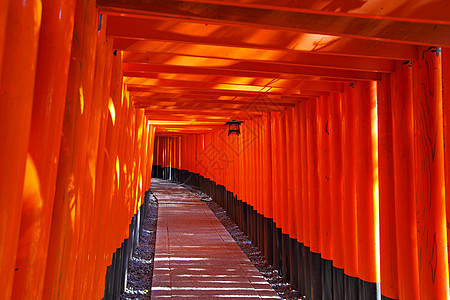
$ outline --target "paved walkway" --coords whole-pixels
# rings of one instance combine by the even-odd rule
[[[158,217],[154,269],[153,274],[152,299],[167,298],[202,299],[224,298],[233,299],[280,299],[276,293],[249,260],[208,207],[196,196],[180,186],[170,182],[157,179],[153,179],[151,189],[158,200]]]

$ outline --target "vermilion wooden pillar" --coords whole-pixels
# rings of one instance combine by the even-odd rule
[[[2,70],[2,66],[4,49],[6,33],[6,25],[8,13],[8,7],[9,1],[2,1],[0,4],[0,69],[1,71]],[[0,83],[2,79],[2,72],[0,71]]]
[[[0,55],[3,51],[3,63],[0,70],[1,75],[0,88],[0,139],[2,143],[0,150],[0,275],[1,280],[0,289],[0,299],[10,299],[12,291],[18,241],[19,241],[20,221],[22,210],[22,198],[25,169],[29,140],[32,107],[41,14],[41,2],[37,0],[33,1],[13,1],[2,1],[1,8],[7,8],[5,2],[9,2],[8,12],[0,12],[0,24],[4,26],[0,30]],[[38,181],[33,183],[39,185]]]
[[[319,136],[318,127],[318,121],[319,107],[317,98],[313,98],[307,101],[307,144],[308,174],[308,187],[309,209],[310,252],[308,256],[309,266],[310,286],[310,297],[313,300],[318,300],[322,299],[321,262],[320,253],[321,249],[320,238],[320,221],[319,182],[318,143]]]
[[[92,96],[93,100],[89,123],[89,133],[87,142],[86,163],[84,174],[81,175],[84,181],[82,208],[83,216],[80,232],[80,244],[82,245],[79,250],[79,254],[76,267],[76,275],[75,280],[74,299],[81,299],[93,294],[88,287],[90,284],[90,267],[95,266],[91,260],[94,256],[89,253],[90,246],[93,240],[93,232],[96,227],[93,220],[95,204],[95,188],[97,160],[102,112],[107,109],[109,97],[103,97],[106,59],[109,59],[110,51],[106,46],[106,16],[102,18],[102,29],[97,33],[96,48],[96,58]]]
[[[319,185],[318,162],[318,147],[317,143],[318,137],[318,122],[317,118],[318,108],[317,99],[312,99],[307,102],[306,108],[307,110],[307,140],[308,178],[308,188],[309,210],[309,221],[310,243],[311,252],[320,253],[320,234],[319,227],[320,229],[319,192]]]
[[[278,132],[278,136],[279,150],[277,154],[279,155],[279,160],[278,175],[281,179],[279,183],[280,185],[280,222],[283,235],[284,234],[289,234],[288,229],[289,220],[288,213],[288,200],[287,163],[287,153],[286,128],[286,111],[280,113]]]
[[[293,216],[295,220],[295,228],[297,235],[297,241],[300,243],[304,243],[303,222],[302,218],[304,213],[303,208],[303,204],[302,191],[305,186],[303,186],[302,177],[302,172],[301,149],[304,145],[301,140],[301,130],[300,125],[301,121],[300,116],[300,109],[298,103],[292,110],[293,117],[292,129],[293,149],[292,147],[293,158],[290,164],[294,169],[294,178],[293,182],[294,194],[294,199],[295,205],[293,211]]]
[[[358,278],[358,248],[356,216],[356,198],[355,155],[355,103],[357,96],[355,87],[353,85],[345,88],[345,99],[343,99],[343,176],[343,221],[344,235],[343,235],[345,247],[344,258],[344,271],[346,275],[354,278]],[[356,294],[349,294],[354,291],[355,286],[349,286],[350,283],[348,278],[346,290],[346,299],[358,299],[358,295],[356,290]]]
[[[307,106],[306,101],[299,102],[300,137],[301,144],[300,148],[301,160],[302,196],[302,208],[303,210],[301,214],[302,218],[302,230],[304,237],[303,242],[306,247],[310,247],[310,241],[309,218],[309,203],[308,196],[309,184],[308,161],[308,157],[307,152],[308,147],[307,130],[307,112],[306,108]]]
[[[333,266],[336,268],[333,275],[335,279],[333,283],[333,289],[334,299],[341,299],[344,297],[343,288],[343,277],[345,247],[343,236],[343,163],[342,138],[342,99],[340,93],[334,93],[329,97],[330,123],[329,121],[330,142],[330,182],[331,188],[330,203],[332,231],[332,250]],[[339,274],[336,269],[341,269]]]
[[[450,240],[448,237],[450,233],[450,141],[450,75],[450,48],[442,48],[442,75],[443,80],[442,84],[443,96],[443,110],[444,132],[444,162],[445,170],[446,210],[446,214],[447,222],[446,220],[447,232],[447,245],[449,256],[449,267],[450,265]]]
[[[108,99],[108,111],[106,125],[106,129],[105,152],[104,164],[99,175],[102,176],[102,211],[100,215],[99,223],[107,229],[109,228],[110,216],[113,201],[114,175],[116,171],[116,162],[118,139],[118,134],[117,129],[119,122],[121,108],[122,88],[122,65],[121,60],[122,53],[118,51],[117,55],[113,55],[111,63],[110,84],[111,89],[106,91]],[[104,230],[97,240],[98,252],[100,256],[95,263],[96,285],[100,286],[104,286],[104,280],[106,272],[106,267],[111,263],[110,258],[111,256],[109,251],[112,250],[109,246],[108,231]],[[157,147],[158,151],[158,156],[161,156],[161,140],[158,139]],[[161,162],[160,158],[157,159]]]
[[[330,135],[329,128],[328,97],[323,96],[318,99],[319,111],[318,110],[319,118],[318,137],[319,141],[319,174],[320,190],[319,194],[320,212],[320,235],[321,253],[323,259],[332,260],[332,233],[331,212],[330,189],[330,149],[329,145]]]
[[[249,169],[248,186],[247,185],[248,192],[247,196],[248,202],[252,207],[253,209],[257,210],[257,202],[256,179],[256,145],[257,143],[256,128],[254,120],[248,121],[249,129],[247,132],[247,138],[249,138],[248,142],[247,157]],[[253,227],[252,230],[253,232]]]
[[[44,289],[44,299],[55,299],[60,298],[71,299],[74,285],[76,255],[78,250],[78,240],[82,217],[81,212],[81,196],[86,156],[87,136],[92,96],[97,25],[97,15],[95,4],[82,2],[77,2],[75,15],[74,38],[71,55],[65,112],[58,169],[53,216]]]
[[[414,122],[415,144],[415,176],[418,243],[420,291],[420,299],[446,299],[449,294],[448,254],[446,250],[447,240],[445,206],[443,138],[442,103],[442,78],[440,49],[423,47],[419,47],[417,64],[414,65]]]
[[[95,172],[94,199],[94,222],[102,224],[100,220],[104,219],[103,212],[103,207],[104,183],[103,169],[105,164],[105,153],[107,128],[111,113],[116,114],[113,110],[113,103],[110,97],[111,72],[112,40],[108,39],[105,47],[106,55],[105,67],[103,83],[103,91],[101,97],[103,104],[100,122],[100,131],[97,152],[97,159]],[[93,254],[92,271],[93,273],[90,279],[90,286],[94,289],[93,294],[101,298],[104,292],[103,284],[100,278],[104,277],[104,270],[98,270],[97,265],[102,261],[101,256],[101,246],[99,242],[102,236],[102,230],[101,226],[95,226],[94,238],[91,240],[90,249]]]
[[[278,170],[280,165],[279,161],[279,157],[278,153],[280,150],[277,138],[278,134],[279,120],[278,113],[272,113],[271,119],[272,121],[271,128],[271,132],[272,140],[271,138],[272,146],[272,172],[273,170],[272,176],[273,196],[274,220],[277,228],[281,228],[280,211],[280,189],[281,187],[280,182],[281,178],[279,176]]]
[[[272,162],[271,131],[271,120],[270,113],[267,113],[264,117],[263,144],[263,170],[264,174],[263,183],[264,192],[263,196],[264,204],[264,216],[266,217],[265,221],[273,218],[273,195],[272,191],[273,187],[272,182]],[[268,223],[264,228],[267,238],[267,244],[265,244],[265,253],[269,260],[269,263],[273,264],[273,243],[269,244],[272,239],[273,241],[273,234],[272,229]]]
[[[294,115],[293,117],[294,112],[292,108],[290,108],[285,111],[286,118],[285,116],[286,142],[286,169],[287,191],[287,201],[288,199],[287,208],[287,231],[292,239],[297,239],[297,232],[295,215],[296,211],[296,202],[297,200],[295,191],[296,189],[296,183],[294,180],[294,173],[296,168],[298,168],[298,164],[294,164],[294,157],[296,154],[294,151],[294,139],[293,130],[294,125],[293,121]]]
[[[293,148],[294,146],[293,125],[293,108],[288,108],[285,112],[285,139],[286,151],[285,155],[286,159],[286,172],[287,194],[286,217],[287,221],[286,228],[287,235],[283,236],[283,245],[285,272],[285,277],[289,279],[293,286],[297,287],[298,279],[296,268],[297,262],[297,257],[295,252],[294,254],[294,246],[293,242],[297,239],[296,216],[296,201],[295,192],[296,186],[295,188],[294,174],[295,170],[298,166],[293,163],[293,159],[295,155]]]
[[[281,179],[279,173],[280,161],[278,153],[280,149],[278,142],[279,113],[275,112],[271,112],[271,137],[272,159],[272,175],[271,173],[272,181],[273,217],[274,224],[273,249],[273,264],[276,269],[280,269],[280,259],[278,234],[280,230],[281,226],[280,207],[280,183]]]
[[[398,299],[397,261],[396,242],[396,230],[394,230],[396,222],[395,214],[394,175],[393,138],[391,102],[391,79],[389,74],[382,74],[381,81],[377,84],[378,100],[378,117],[379,171],[380,223],[380,267],[381,289],[382,295],[391,299]]]
[[[264,140],[263,142],[264,134],[263,132],[264,128],[264,123],[263,116],[260,116],[257,121],[258,136],[257,153],[257,169],[258,167],[257,174],[258,184],[257,188],[258,192],[258,213],[264,216],[264,182],[263,184],[265,174],[263,170],[263,164],[264,158],[263,154],[264,150]],[[260,224],[258,228],[258,233],[263,233],[263,224]],[[260,240],[264,236],[260,234]],[[261,217],[257,220],[261,221]],[[259,244],[262,246],[262,243]]]
[[[359,278],[364,281],[360,293],[361,299],[370,299],[370,297],[376,296],[376,288],[375,284],[378,280],[377,252],[378,234],[377,230],[378,224],[378,201],[377,197],[378,181],[377,141],[376,114],[376,105],[377,95],[376,82],[367,82],[361,81],[356,84],[359,96],[355,102],[355,138],[356,186],[357,208],[357,225]]]
[[[396,247],[398,275],[398,299],[419,299],[419,284],[418,261],[417,238],[415,187],[410,183],[414,181],[414,127],[413,104],[413,78],[412,65],[397,62],[395,66],[395,71],[392,75],[392,114],[394,169],[395,201],[396,243]]]
[[[31,164],[27,169],[36,172],[36,180],[28,180],[30,174],[26,173],[26,181],[31,185],[25,184],[24,189],[27,195],[24,199],[21,221],[21,229],[16,266],[17,270],[14,274],[14,284],[13,299],[38,299],[42,296],[45,270],[52,215],[62,127],[63,115],[65,104],[66,92],[73,25],[73,17],[75,9],[75,1],[49,1],[43,2],[42,21],[39,42],[38,58],[36,70],[36,78],[32,108],[32,115],[29,145],[29,160]],[[38,189],[34,193],[30,193],[36,185]]]

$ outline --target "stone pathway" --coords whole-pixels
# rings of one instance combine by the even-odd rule
[[[151,189],[158,201],[158,219],[152,289],[152,299],[164,298],[205,299],[227,298],[232,299],[280,299],[277,294],[254,266],[208,207],[196,196],[177,184],[157,179],[152,179]]]

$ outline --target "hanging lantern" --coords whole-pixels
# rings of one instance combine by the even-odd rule
[[[225,125],[228,125],[229,130],[228,131],[228,136],[233,133],[240,135],[240,127],[241,123],[243,123],[242,121],[230,120],[232,121],[227,121]]]

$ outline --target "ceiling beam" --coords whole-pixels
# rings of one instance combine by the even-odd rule
[[[283,94],[269,91],[264,92],[248,91],[239,91],[220,89],[210,89],[174,88],[166,87],[162,86],[132,85],[127,85],[127,90],[131,92],[149,92],[158,93],[160,92],[170,94],[170,93],[174,94],[185,93],[186,95],[193,94],[204,94],[222,96],[233,96],[240,97],[238,96],[255,97],[264,97],[279,96],[283,96]]]
[[[312,76],[331,79],[338,78],[349,80],[380,80],[380,74],[375,72],[347,70],[316,67],[281,64],[267,62],[235,61],[226,61],[226,63],[218,63],[219,66],[215,66],[216,61],[211,61],[209,66],[207,61],[194,59],[189,57],[182,58],[178,56],[179,60],[174,60],[174,55],[159,54],[157,55],[144,53],[140,56],[133,57],[132,59],[124,59],[124,62],[130,62],[143,64],[151,62],[152,65],[156,65],[173,66],[188,68],[201,68],[221,70],[227,70],[241,72],[254,72],[270,74],[277,79],[279,74]],[[188,63],[196,63],[201,64],[198,66],[192,65],[189,67],[184,67]],[[200,71],[206,71],[204,69]]]
[[[268,78],[263,79],[261,78],[234,77],[228,76],[189,75],[183,74],[162,74],[142,72],[123,72],[124,79],[126,83],[130,82],[131,83],[139,81],[143,82],[149,79],[156,80],[173,80],[183,82],[197,83],[202,82],[212,82],[220,84],[230,84],[244,86],[275,87],[291,88],[295,87],[305,80],[299,79],[276,79],[276,80]]]
[[[223,106],[211,106],[205,105],[199,106],[177,105],[165,105],[143,104],[135,104],[135,107],[139,109],[167,110],[181,109],[186,110],[191,110],[194,115],[197,111],[210,110],[216,108],[216,109],[232,111],[239,112],[262,112],[279,111],[283,111],[288,105],[281,106],[261,106],[249,105],[241,106],[237,107],[232,105]],[[295,105],[289,105],[291,108]]]
[[[370,40],[293,32],[257,29],[245,27],[225,26],[217,26],[209,24],[190,22],[183,22],[175,20],[164,20],[115,16],[108,16],[107,35],[117,38],[124,38],[140,40],[148,40],[174,42],[178,42],[196,45],[198,44],[216,46],[234,47],[251,49],[280,50],[292,53],[309,53],[363,57],[404,60],[410,60],[418,58],[416,46],[375,40]]]
[[[235,90],[239,91],[241,90],[256,91],[258,92],[264,90],[270,89],[276,91],[280,91],[284,88],[294,89],[302,82],[298,81],[290,82],[291,86],[285,86],[279,87],[268,84],[264,85],[240,84],[219,83],[214,80],[208,81],[195,81],[181,80],[161,79],[139,78],[134,78],[128,77],[124,79],[124,83],[130,85],[157,86],[161,86],[181,88],[202,89],[216,89],[218,88],[228,90]]]
[[[194,123],[198,122],[203,123],[213,122],[212,121],[223,123],[229,120],[235,119],[244,120],[252,119],[254,117],[259,117],[257,116],[252,116],[247,114],[245,115],[235,115],[231,114],[226,116],[214,116],[213,118],[202,115],[177,115],[173,116],[167,115],[168,116],[162,115],[157,116],[152,112],[145,112],[145,114],[150,121],[157,121],[164,125],[168,122],[175,122]]]
[[[261,78],[271,79],[275,78],[290,79],[305,79],[312,78],[315,76],[304,76],[297,74],[288,74],[290,75],[283,74],[260,72],[230,70],[220,69],[209,67],[179,66],[181,65],[162,65],[150,64],[151,60],[148,61],[141,57],[132,56],[134,57],[125,57],[123,67],[124,75],[127,72],[136,72],[159,73],[187,74],[200,75],[207,75],[240,77]]]
[[[176,105],[180,106],[193,105],[198,105],[216,107],[221,107],[224,105],[233,105],[256,106],[265,106],[263,107],[272,106],[276,106],[280,107],[285,106],[291,106],[295,105],[298,101],[281,102],[277,101],[253,101],[231,100],[205,100],[187,99],[173,100],[165,98],[159,98],[137,97],[133,97],[132,100],[135,105],[158,105],[169,106]]]
[[[445,0],[429,0],[414,2],[393,1],[389,0],[370,0],[359,3],[357,2],[351,2],[344,0],[323,0],[319,2],[312,0],[279,0],[275,2],[271,0],[220,0],[222,4],[246,7],[261,8],[276,10],[283,10],[315,13],[319,12],[325,14],[343,16],[353,16],[365,18],[406,21],[416,21],[433,23],[436,22],[450,24],[450,15],[446,12],[450,11],[450,3]],[[191,2],[210,3],[216,3],[216,0],[187,0]]]
[[[450,25],[437,23],[427,23],[374,18],[374,19],[355,16],[329,15],[321,11],[311,12],[285,11],[251,7],[240,7],[213,3],[195,3],[186,1],[168,0],[97,0],[97,4],[101,11],[104,12],[165,18],[169,19],[195,21],[223,25],[237,25],[258,28],[265,28],[341,36],[353,37],[377,40],[390,41],[421,45],[450,46]]]
[[[286,96],[271,96],[268,100],[265,96],[265,94],[260,94],[256,98],[254,95],[238,96],[227,96],[219,95],[216,93],[194,93],[190,92],[185,94],[156,94],[148,96],[138,96],[134,95],[134,92],[130,92],[130,99],[138,101],[181,101],[179,102],[188,101],[192,101],[212,103],[224,103],[233,102],[240,103],[238,102],[247,103],[257,103],[261,104],[268,103],[274,103],[274,104],[282,102],[291,103],[295,103],[301,101],[305,99],[305,97],[300,95]]]
[[[172,109],[168,110],[154,109],[144,109],[145,113],[148,114],[154,113],[160,116],[164,115],[165,116],[170,116],[174,115],[192,117],[198,116],[219,117],[225,117],[233,115],[258,116],[262,114],[260,111],[245,110],[247,111],[225,110],[222,109],[218,110],[202,110],[180,109]]]
[[[390,73],[394,71],[394,60],[343,56],[324,54],[319,54],[311,52],[300,52],[273,50],[257,50],[234,47],[212,46],[198,44],[194,45],[190,44],[184,44],[180,42],[171,42],[147,41],[123,39],[114,39],[113,46],[114,49],[132,52],[146,52],[208,58],[223,59],[234,61],[274,62],[285,64],[304,66],[310,66],[327,68]]]

